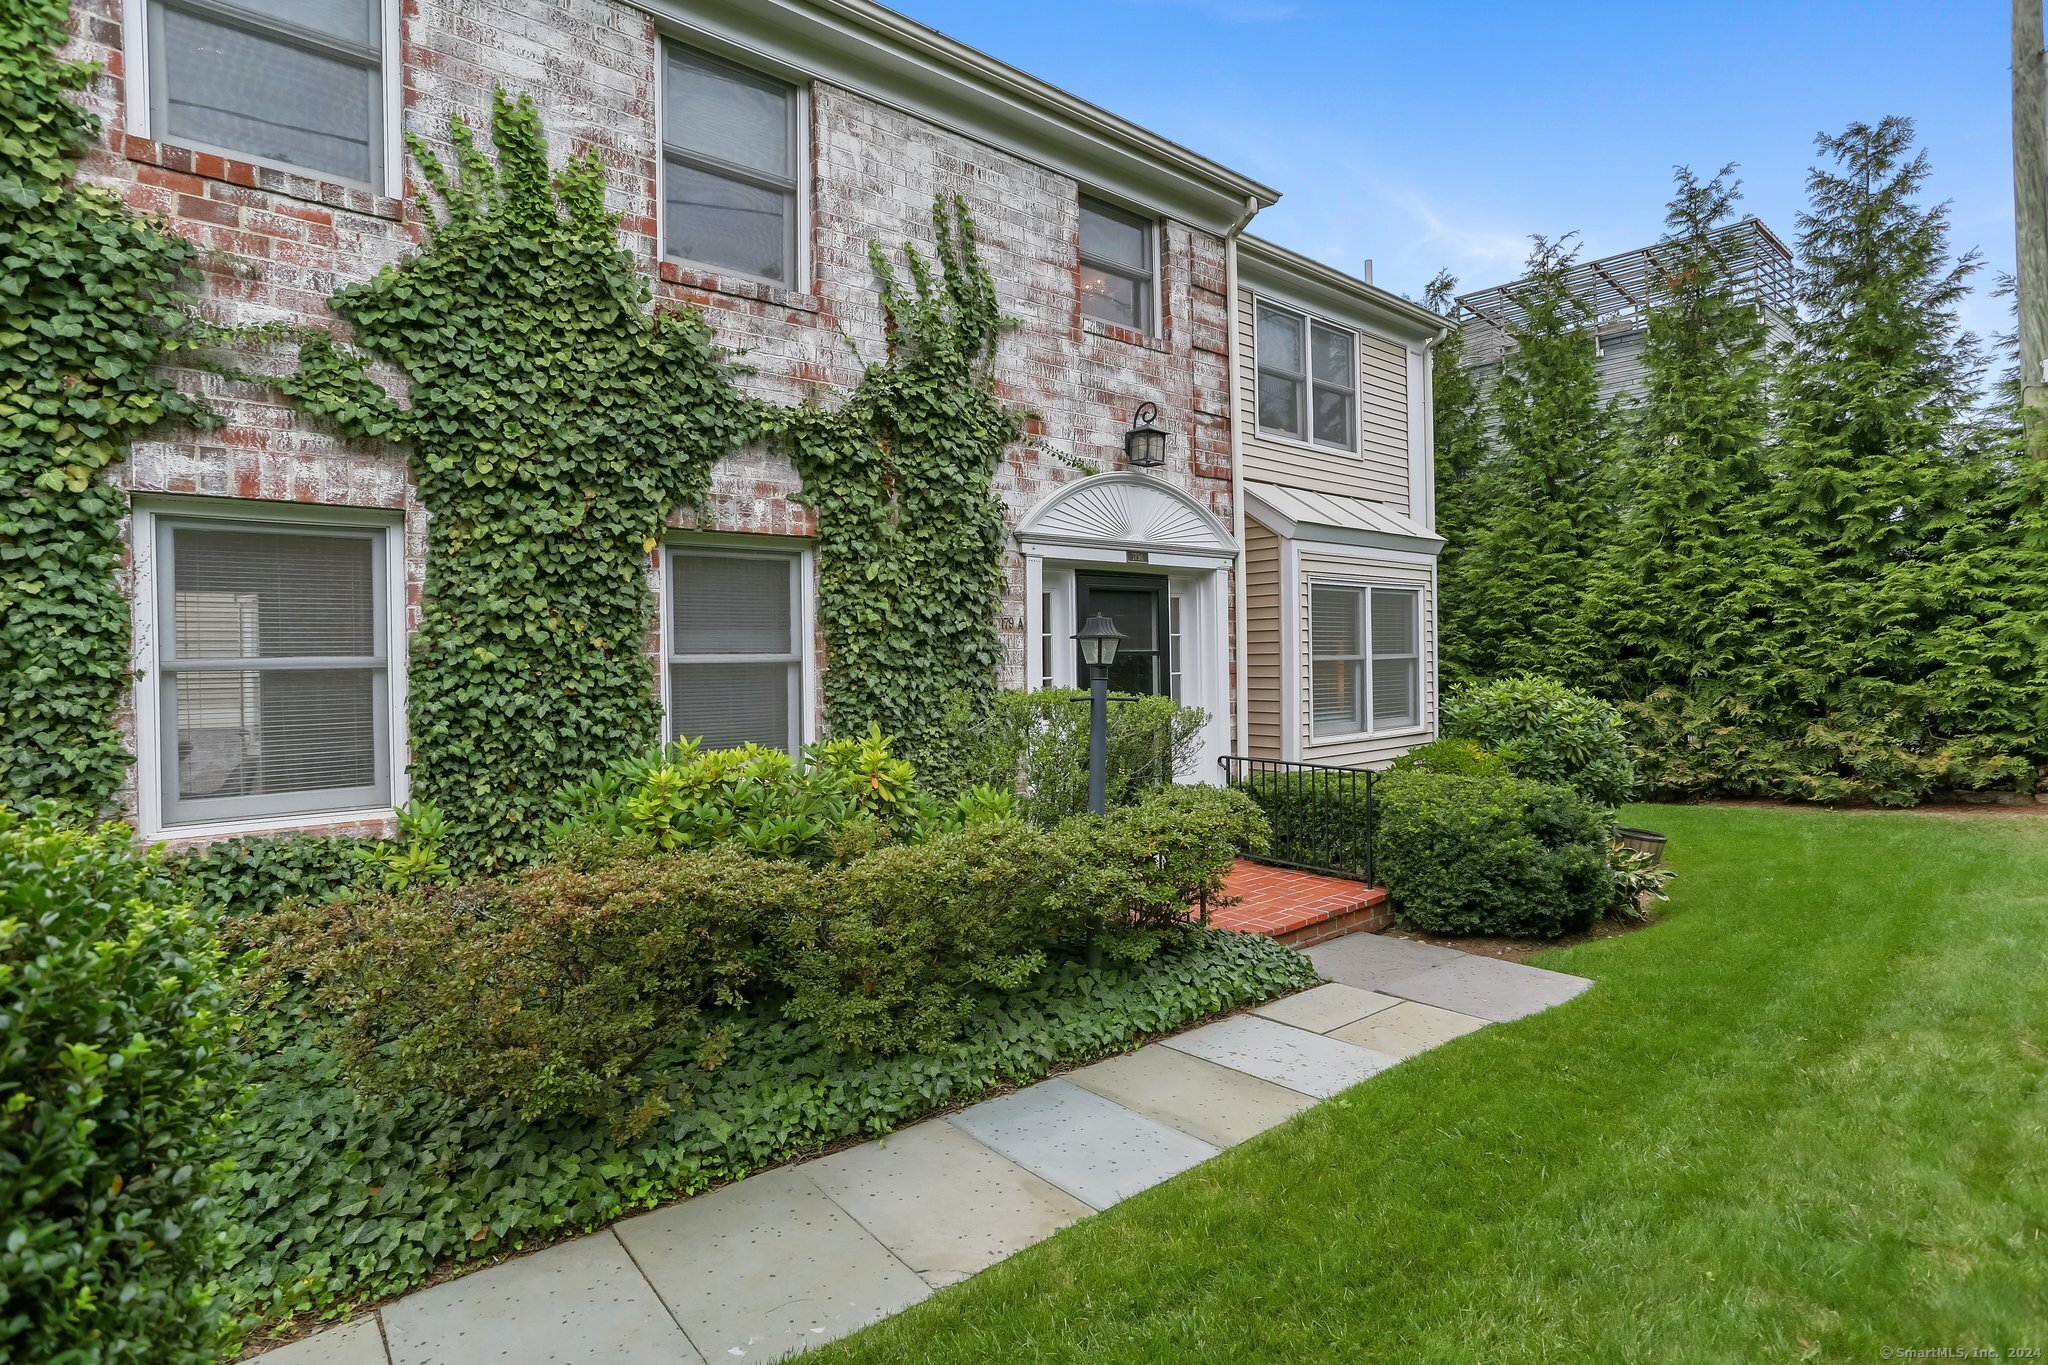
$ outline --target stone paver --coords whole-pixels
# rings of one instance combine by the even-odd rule
[[[1321,975],[1333,981],[1364,990],[1381,991],[1388,982],[1439,964],[1457,961],[1468,956],[1455,950],[1406,939],[1374,934],[1356,934],[1308,948],[1307,954]]]
[[[260,1358],[266,1365],[387,1365],[387,1357],[377,1318],[374,1313],[321,1331],[263,1354]]]
[[[1316,1098],[1328,1098],[1396,1063],[1393,1057],[1264,1019],[1240,1014],[1164,1040],[1164,1045],[1254,1075]]]
[[[1488,1020],[1412,1001],[1402,1001],[1391,1008],[1334,1030],[1329,1036],[1400,1059],[1411,1057],[1451,1039],[1484,1027]]]
[[[1254,1015],[1313,1032],[1326,1034],[1397,1004],[1399,998],[1333,982],[1258,1007],[1251,1011]]]
[[[930,1286],[827,1197],[800,1166],[768,1171],[712,1192],[615,1225],[618,1237],[702,1355],[710,1361],[768,1360],[840,1337],[929,1295]]]
[[[1027,1247],[1091,1212],[1088,1206],[1012,1162],[946,1121],[935,1119],[810,1163],[803,1168],[820,1189],[934,1288],[956,1282]]]
[[[1534,1014],[1575,997],[1593,984],[1584,978],[1485,957],[1460,954],[1457,959],[1388,981],[1380,987],[1387,993],[1492,1021],[1508,1021]]]
[[[381,1310],[392,1365],[480,1365],[509,1360],[524,1365],[676,1365],[701,1359],[616,1238],[607,1232],[546,1248],[399,1299]]]
[[[994,1150],[1094,1208],[1103,1209],[1216,1155],[1218,1148],[1067,1081],[1055,1078],[968,1108],[947,1120]]]
[[[1176,1049],[1153,1046],[1067,1073],[1063,1079],[1145,1116],[1219,1147],[1229,1147],[1264,1132],[1314,1104],[1312,1097]]]

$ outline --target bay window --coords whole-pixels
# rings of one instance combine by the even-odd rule
[[[1316,739],[1407,730],[1421,726],[1420,593],[1418,589],[1316,582],[1310,584],[1311,734]]]

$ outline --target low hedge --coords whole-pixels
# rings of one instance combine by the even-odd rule
[[[1627,800],[1636,782],[1634,763],[1619,711],[1604,700],[1549,677],[1524,675],[1453,687],[1443,700],[1442,730],[1446,737],[1468,739],[1505,760],[1516,776],[1570,786],[1594,802],[1611,808]]]
[[[0,1241],[0,1359],[87,1365],[206,1365],[224,1344],[225,1319],[212,1289],[220,1226],[214,1195],[223,1152],[223,1130],[239,1089],[240,1072],[227,1037],[230,996],[220,980],[210,914],[191,908],[154,856],[133,853],[131,830],[117,823],[89,831],[60,824],[48,809],[23,817],[0,806]]]
[[[236,1125],[230,1210],[237,1229],[228,1253],[228,1287],[240,1309],[270,1318],[412,1289],[444,1264],[496,1257],[548,1238],[578,1232],[842,1141],[881,1134],[947,1106],[968,1102],[1001,1086],[1036,1080],[1062,1065],[1120,1052],[1152,1035],[1314,984],[1307,959],[1265,938],[1204,930],[1177,935],[1144,962],[1056,965],[1016,992],[969,991],[965,1028],[933,1050],[863,1063],[849,1061],[814,1027],[767,1006],[709,1015],[665,1046],[655,1066],[692,1089],[692,1103],[673,1107],[637,1136],[619,1137],[605,1124],[563,1118],[536,1123],[422,1090],[372,1103],[357,1095],[297,996],[249,1016],[243,1046],[254,1054],[256,1085]],[[699,1064],[708,1046],[721,1058],[709,1073]]]
[[[1568,787],[1520,779],[1481,778],[1414,772],[1385,774],[1376,783],[1376,865],[1403,923],[1431,932],[1549,938],[1584,927],[1613,907],[1617,892],[1609,857],[1614,828],[1611,814]]]

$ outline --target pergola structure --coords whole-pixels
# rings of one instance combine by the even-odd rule
[[[1667,242],[1576,264],[1567,276],[1573,293],[1590,307],[1595,329],[1604,334],[1641,328],[1656,302],[1675,263],[1676,245]],[[1738,295],[1754,299],[1775,320],[1790,319],[1795,305],[1794,258],[1780,239],[1759,219],[1748,217],[1721,230],[1716,237],[1724,249]],[[1454,315],[1464,332],[1466,364],[1480,366],[1495,363],[1510,346],[1509,338],[1527,317],[1520,301],[1528,289],[1527,278],[1458,296]]]

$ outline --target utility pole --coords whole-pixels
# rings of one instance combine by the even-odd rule
[[[2043,0],[2012,0],[2012,116],[2017,246],[2017,291],[2022,413],[2028,454],[2048,459],[2048,357],[2048,66],[2044,66]]]

